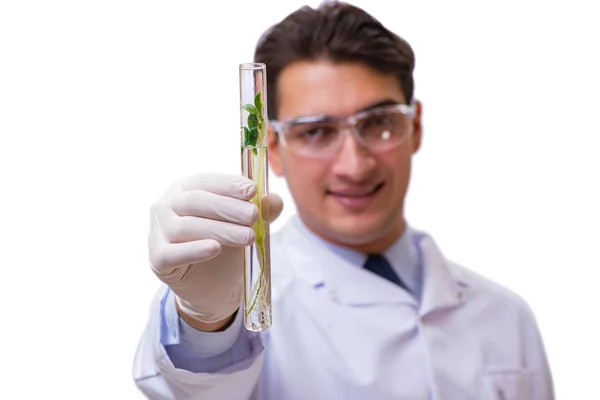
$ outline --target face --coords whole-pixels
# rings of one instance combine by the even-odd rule
[[[277,139],[274,130],[269,133],[270,141],[269,156],[272,171],[285,178],[292,196],[295,200],[299,217],[317,235],[331,242],[366,252],[381,252],[395,241],[403,232],[405,224],[403,213],[405,196],[409,182],[412,155],[419,149],[421,135],[420,118],[421,105],[417,103],[417,109],[407,138],[397,147],[383,151],[372,151],[364,147],[351,135],[345,135],[340,148],[333,156],[326,158],[314,158],[293,153]],[[405,99],[395,76],[381,74],[361,64],[335,64],[324,61],[314,62],[295,62],[284,69],[278,83],[278,120],[282,121],[302,117],[321,115],[336,117],[347,117],[373,105],[391,101],[405,104]]]

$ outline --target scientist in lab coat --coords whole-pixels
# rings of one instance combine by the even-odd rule
[[[414,400],[553,400],[553,385],[543,342],[531,309],[517,294],[447,259],[431,235],[408,224],[403,205],[409,182],[412,158],[421,144],[421,103],[413,98],[414,55],[410,45],[360,8],[331,1],[316,8],[302,7],[266,32],[257,45],[254,61],[267,63],[270,132],[269,155],[273,172],[285,178],[298,211],[271,239],[273,328],[260,333],[245,330],[242,317],[243,250],[256,239],[251,227],[257,216],[257,207],[250,201],[257,188],[244,177],[203,172],[174,183],[152,208],[148,250],[152,270],[163,284],[152,306],[149,321],[138,346],[133,371],[136,385],[147,398],[155,400]],[[279,196],[268,196],[272,220],[280,214],[283,205]]]

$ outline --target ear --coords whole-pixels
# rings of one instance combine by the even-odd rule
[[[413,147],[412,150],[413,154],[417,152],[420,148],[422,140],[422,103],[416,99],[415,103],[415,114],[413,119],[412,140]]]
[[[280,148],[280,142],[276,132],[269,124],[268,129],[268,153],[269,163],[272,170],[277,176],[282,176],[281,160],[279,152]]]

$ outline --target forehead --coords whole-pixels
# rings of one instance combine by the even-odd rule
[[[282,72],[278,81],[278,118],[282,120],[304,116],[317,115],[327,115],[341,117],[349,115],[384,100],[395,100],[400,103],[405,101],[397,78],[393,75],[384,75],[360,63],[349,63],[335,64],[328,61],[301,61],[289,65]]]

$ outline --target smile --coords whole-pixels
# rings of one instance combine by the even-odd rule
[[[337,201],[338,204],[350,211],[361,211],[367,208],[375,199],[383,187],[385,183],[380,183],[371,188],[358,190],[355,189],[351,190],[344,190],[328,191],[327,194]]]
[[[357,190],[346,190],[332,191],[328,191],[328,194],[335,196],[341,197],[358,198],[372,195],[379,191],[383,187],[384,183],[381,183],[369,189]]]

